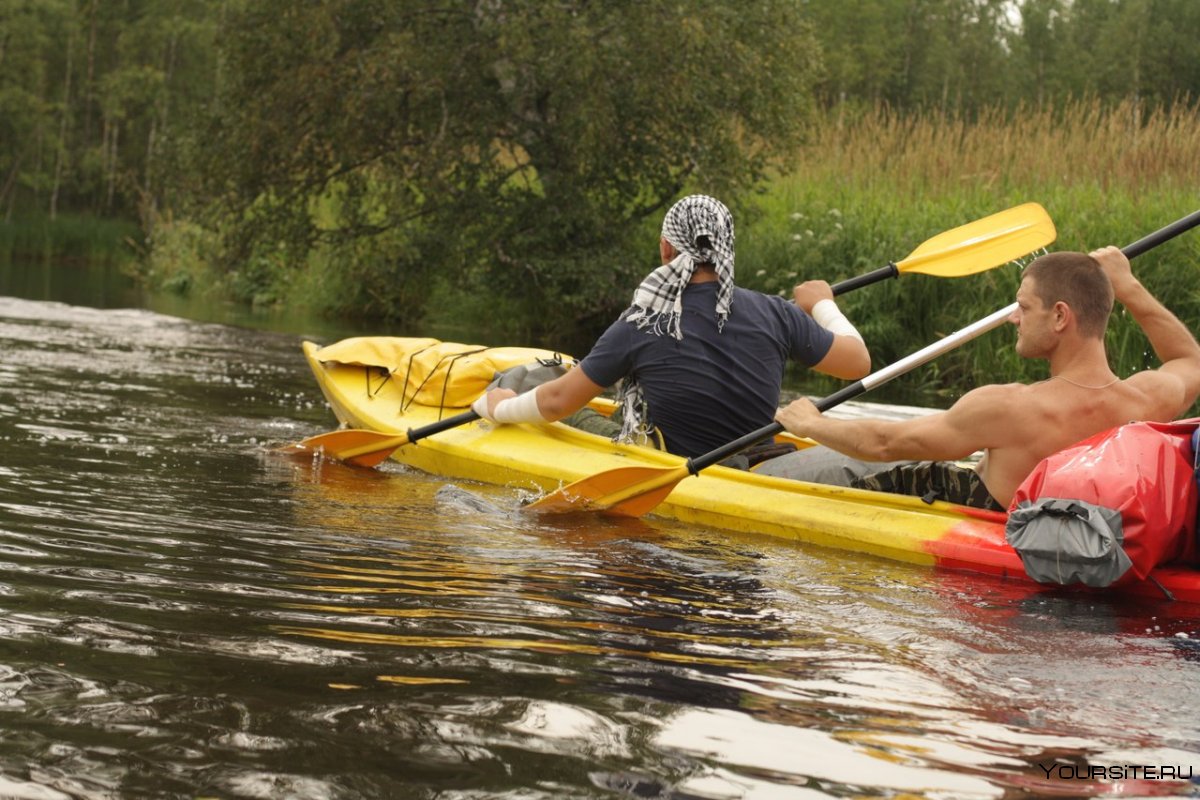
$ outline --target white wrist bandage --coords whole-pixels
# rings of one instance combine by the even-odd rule
[[[819,325],[836,335],[849,336],[863,342],[863,337],[841,311],[832,299],[823,299],[815,304],[812,309],[811,316]]]
[[[544,423],[549,421],[541,413],[538,406],[535,388],[515,397],[507,398],[497,403],[493,414],[487,414],[487,394],[480,396],[472,405],[472,409],[483,419],[496,423]]]

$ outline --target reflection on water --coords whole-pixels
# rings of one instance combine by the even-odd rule
[[[93,309],[0,297],[0,731],[0,796],[28,798],[197,797],[714,798],[917,797],[944,798],[1177,794],[1192,791],[1189,781],[1095,773],[1125,765],[1200,771],[1199,611],[1161,602],[1130,603],[1026,592],[1006,584],[658,520],[544,519],[523,515],[507,489],[441,480],[391,464],[375,472],[278,454],[275,449],[333,424],[299,352],[299,337],[190,322],[146,311]]]

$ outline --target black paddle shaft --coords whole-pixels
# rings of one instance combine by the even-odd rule
[[[784,426],[777,422],[772,422],[722,446],[706,454],[688,459],[686,463],[688,471],[692,475],[762,441],[785,431]],[[814,402],[819,411],[823,412],[831,408],[866,392],[868,387],[860,380],[846,386],[834,393]]]
[[[472,409],[461,413],[415,429],[411,429],[407,431],[408,442],[411,443],[435,434],[463,425],[480,418]]]
[[[1125,247],[1121,250],[1127,258],[1131,259],[1195,227],[1200,224],[1200,209],[1152,233]]]
[[[900,272],[896,263],[892,262],[887,265],[871,272],[841,281],[832,285],[831,290],[835,296],[839,296],[852,290],[884,280],[891,278],[899,278]]]
[[[695,475],[700,471],[775,435],[785,431],[783,424],[772,422],[701,456],[689,458],[686,463],[689,473]],[[1200,225],[1200,209],[1122,248],[1123,255],[1131,259],[1195,227]],[[822,412],[860,395],[886,381],[878,380],[868,386],[864,381],[870,381],[872,376],[848,385],[834,393],[814,402],[818,410]],[[886,267],[863,276],[868,283],[891,277]],[[895,271],[895,264],[889,267]]]

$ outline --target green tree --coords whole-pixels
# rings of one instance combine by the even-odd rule
[[[1162,100],[1174,103],[1189,97],[1200,98],[1200,4],[1186,0],[1155,0],[1157,8],[1161,9],[1161,13],[1152,16],[1149,39],[1153,44],[1150,50],[1152,60],[1148,73],[1160,81],[1156,90]]]
[[[223,34],[224,80],[211,126],[191,146],[195,174],[208,178],[198,200],[218,199],[208,210],[225,234],[229,266],[245,265],[271,249],[279,263],[294,267],[314,250],[333,262],[346,253],[373,265],[339,288],[372,314],[413,320],[433,274],[451,275],[458,284],[503,298],[542,332],[560,332],[607,318],[626,304],[635,283],[654,263],[653,224],[668,203],[690,188],[734,199],[764,179],[772,165],[795,150],[808,109],[817,48],[797,4],[788,0],[671,3],[516,0],[390,2],[386,0],[352,0],[299,4],[286,0],[247,0],[233,9]]]
[[[1070,0],[1025,0],[1019,7],[1018,29],[1010,39],[1014,60],[1025,65],[1025,69],[1019,72],[1014,79],[1018,96],[1029,101],[1036,107],[1043,107],[1053,98],[1063,95],[1063,76],[1058,66],[1064,33],[1065,8]]]
[[[9,219],[20,200],[30,198],[43,204],[52,190],[55,158],[60,151],[62,121],[66,110],[61,92],[63,85],[62,59],[53,58],[51,54],[70,38],[70,5],[66,2],[33,4],[8,0],[0,0],[0,201]]]
[[[202,0],[168,3],[133,0],[110,2],[103,0],[0,0],[0,205],[8,218],[14,208],[55,216],[60,211],[129,216],[160,205],[175,124],[213,95],[215,8]]]
[[[824,102],[859,99],[905,109],[919,106],[972,112],[1003,99],[1010,91],[1005,76],[1008,65],[1006,42],[1009,31],[1006,0],[810,0],[805,4],[813,18],[823,54],[824,75],[819,86]]]
[[[102,0],[84,0],[80,11],[87,34],[87,67],[79,82],[85,87],[80,121],[79,164],[76,188],[80,201],[103,213],[139,213],[144,225],[151,226],[158,208],[168,201],[165,194],[174,166],[171,162],[173,142],[214,92],[216,12],[209,2],[156,3],[152,2],[107,3]]]
[[[1019,4],[1020,32],[1014,39],[1013,71],[1022,87],[1024,96],[1038,102],[1092,95],[1113,103],[1126,98],[1144,99],[1148,105],[1169,104],[1200,94],[1200,4],[1190,0],[1024,0]]]
[[[892,0],[809,0],[806,6],[822,48],[822,72],[817,88],[824,104],[858,100],[874,103],[885,102],[895,104],[900,100],[897,91],[908,68],[897,31],[904,30],[908,15],[905,5]]]

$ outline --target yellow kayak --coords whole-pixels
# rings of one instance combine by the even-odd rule
[[[1029,582],[1017,553],[1004,540],[1006,515],[938,501],[776,478],[717,465],[682,480],[653,511],[655,515],[727,530],[779,537],[917,564],[984,573]],[[322,347],[305,341],[303,352],[328,403],[343,427],[398,435],[462,413],[491,377],[490,366],[482,383],[455,379],[470,372],[468,360],[480,358],[485,349],[402,337],[362,337]],[[390,458],[431,474],[504,486],[537,497],[594,474],[621,467],[673,468],[685,463],[683,458],[653,449],[624,444],[556,422],[542,425],[496,425],[476,419],[395,449]],[[1122,591],[1163,597],[1166,590],[1182,601],[1200,602],[1200,572],[1182,568],[1158,568],[1150,580],[1121,587]],[[436,355],[436,369],[416,370],[414,353]],[[540,352],[516,347],[509,360],[526,360]],[[612,402],[599,397],[592,406],[602,413],[611,413]]]

